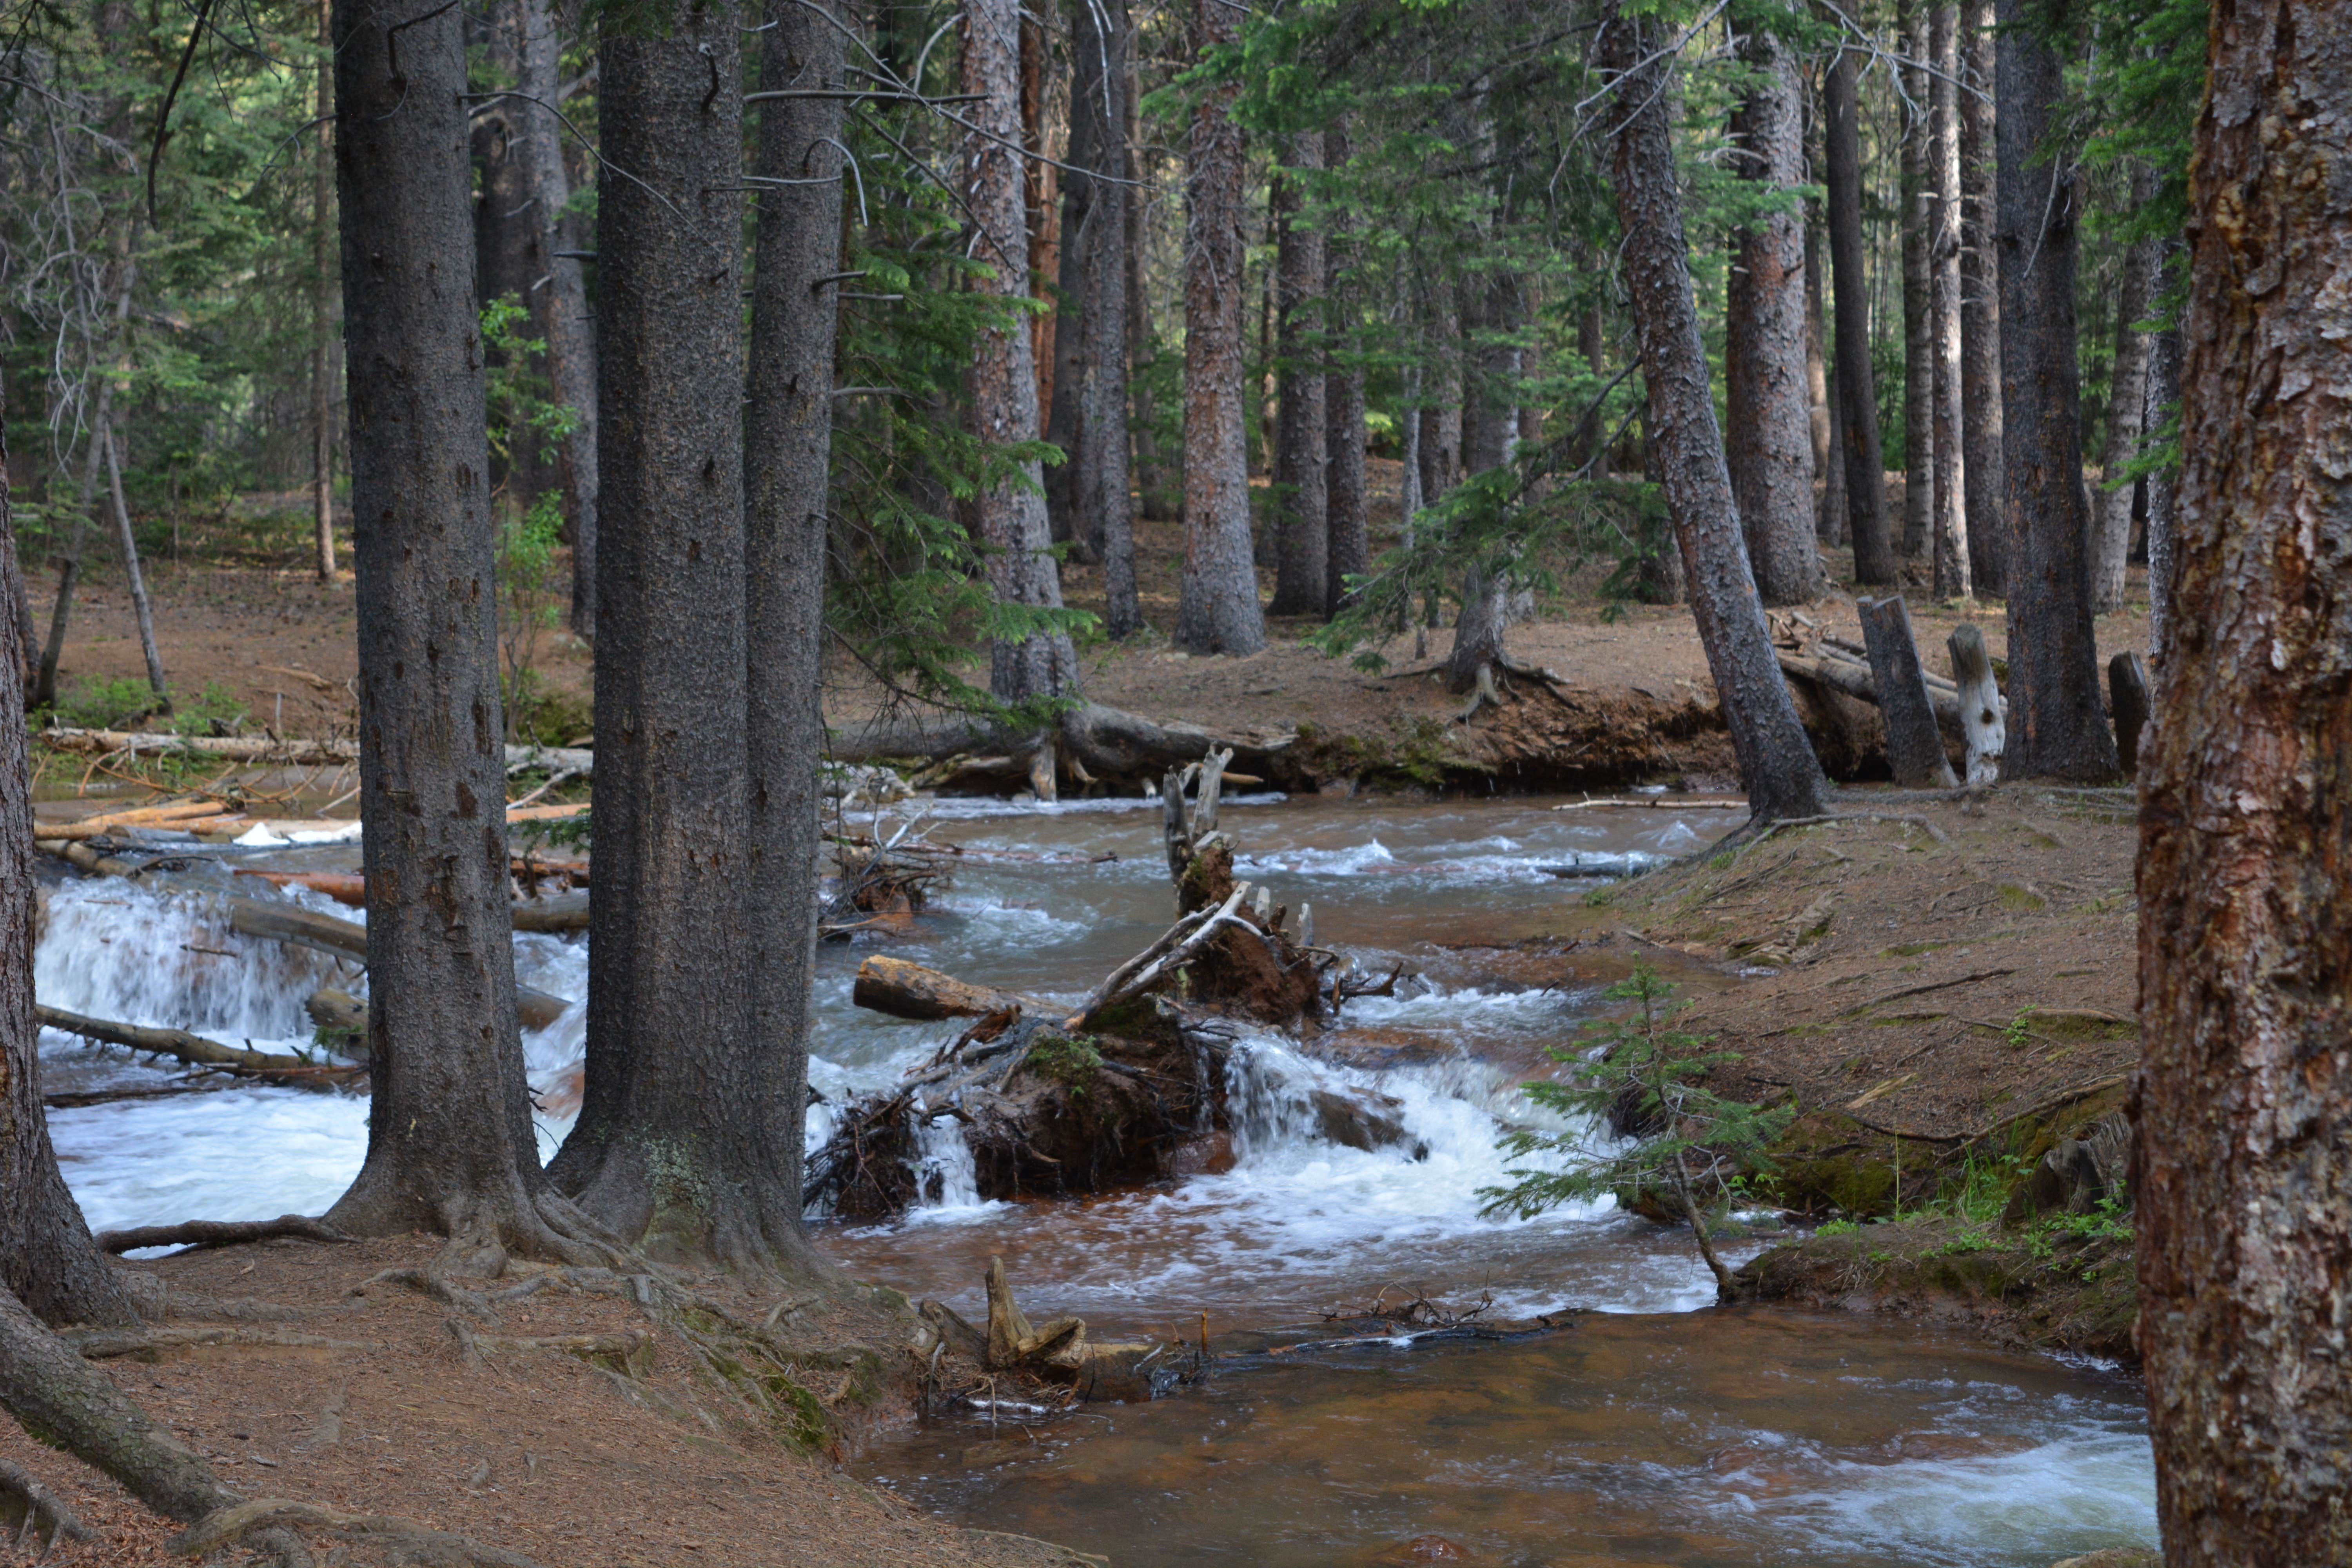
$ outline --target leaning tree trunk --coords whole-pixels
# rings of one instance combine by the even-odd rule
[[[1319,172],[1323,164],[1323,135],[1311,131],[1286,138],[1286,161],[1291,170],[1276,183],[1278,396],[1277,429],[1278,469],[1283,480],[1276,495],[1278,567],[1271,614],[1320,616],[1328,597],[1327,406],[1317,310],[1325,282],[1326,249],[1322,227],[1299,222],[1309,198],[1298,174]]]
[[[33,867],[33,821],[24,682],[26,662],[20,622],[9,616],[0,626],[0,1284],[45,1321],[121,1324],[138,1321],[131,1301],[94,1246],[81,1212],[64,1183],[50,1142],[40,1086],[32,963],[37,882]],[[5,421],[0,419],[0,595],[24,592],[7,488]]]
[[[580,1118],[549,1173],[594,1218],[657,1255],[763,1271],[799,1245],[793,1188],[780,1163],[797,1156],[796,1121],[776,1100],[790,1068],[760,1059],[770,1026],[747,1016],[773,977],[754,982],[747,889],[764,847],[752,826],[749,758],[739,187],[743,186],[737,14],[677,1],[603,15],[601,108],[608,164],[630,172],[601,190],[599,262],[601,523],[597,563],[595,837],[584,1098]],[[789,929],[758,939],[788,954]],[[789,788],[766,809],[790,809]]]
[[[1759,592],[1768,606],[1809,601],[1821,588],[1811,491],[1813,459],[1808,371],[1804,219],[1800,205],[1761,214],[1738,235],[1726,305],[1725,373],[1731,484]],[[1796,62],[1787,44],[1763,26],[1756,26],[1740,37],[1740,58],[1754,74],[1731,125],[1739,176],[1769,191],[1786,195],[1803,184],[1803,130]]]
[[[1893,584],[1897,576],[1888,533],[1882,453],[1869,336],[1870,302],[1864,268],[1857,85],[1858,55],[1849,49],[1840,53],[1828,74],[1824,100],[1827,218],[1832,262],[1835,370],[1846,492],[1856,581],[1865,584]]]
[[[92,412],[92,419],[71,525],[67,531],[63,548],[53,552],[58,563],[58,585],[47,641],[39,658],[30,702],[34,708],[53,707],[64,645],[69,633],[72,608],[97,497],[103,455],[100,432],[111,420],[112,377],[101,375]]]
[[[748,1221],[787,1267],[804,1273],[816,1260],[803,1221],[802,1177],[821,810],[814,760],[825,751],[821,697],[832,398],[838,314],[827,279],[837,273],[847,161],[839,150],[843,100],[812,95],[762,100],[755,153],[760,188],[746,422],[745,509],[746,758],[751,868],[741,882],[750,963],[744,1067],[772,1128],[763,1149],[745,1152],[758,1164]],[[761,46],[761,91],[836,93],[845,89],[845,23],[795,0],[770,0]]]
[[[961,78],[973,123],[990,135],[969,134],[959,165],[967,172],[967,199],[980,231],[977,256],[991,269],[981,289],[1004,302],[996,320],[983,328],[973,376],[975,431],[984,447],[1035,443],[1040,434],[1037,378],[1029,321],[1011,302],[1028,298],[1028,242],[1023,163],[1020,80],[1022,16],[1017,0],[976,0],[968,9]],[[976,511],[992,594],[998,604],[1058,611],[1062,601],[1040,463],[1034,458],[1010,466],[979,493]],[[992,645],[992,694],[1009,705],[1076,693],[1079,669],[1068,634],[1054,631],[996,640]]]
[[[1959,94],[1962,195],[1961,306],[1962,455],[1970,587],[1979,595],[2000,595],[2006,592],[2009,554],[2002,461],[2001,350],[1998,255],[1995,242],[1997,175],[1995,113],[1991,99],[1994,84],[1993,0],[1964,0],[1959,46],[1965,90]]]
[[[2008,563],[2009,731],[2002,777],[2050,776],[2087,782],[2115,775],[2117,752],[2102,708],[2092,605],[2088,528],[2083,496],[2074,299],[2080,212],[2071,152],[2050,146],[2054,106],[2063,100],[2063,65],[2049,36],[2063,26],[2069,0],[2000,0],[1998,44],[1999,250],[2002,313],[2003,463],[2012,552]]]
[[[1348,579],[1370,572],[1369,520],[1366,451],[1366,392],[1364,365],[1356,358],[1358,315],[1353,271],[1359,260],[1351,222],[1345,213],[1334,213],[1326,258],[1327,271],[1322,286],[1326,327],[1334,364],[1325,381],[1328,479],[1327,496],[1327,616],[1337,615],[1348,599]],[[1344,169],[1352,153],[1345,118],[1326,134],[1326,163],[1332,169]]]
[[[1244,406],[1244,242],[1242,229],[1244,174],[1243,132],[1232,114],[1239,86],[1221,86],[1202,93],[1191,121],[1186,189],[1184,445],[1183,479],[1185,548],[1174,643],[1185,652],[1248,655],[1265,646],[1265,632],[1253,558]],[[1223,0],[1193,0],[1195,53],[1204,56],[1238,37],[1236,11]]]
[[[336,100],[345,110],[337,138],[360,664],[361,810],[367,892],[373,1098],[366,1162],[331,1215],[336,1226],[381,1236],[420,1229],[499,1239],[534,1251],[562,1250],[534,1206],[542,1186],[519,1036],[504,819],[504,766],[482,374],[469,234],[464,17],[425,0],[335,7]]]
[[[1900,203],[1899,218],[1905,381],[1905,499],[1901,551],[1914,560],[1928,552],[1935,504],[1934,359],[1929,235],[1932,183],[1927,173],[1927,126],[1923,112],[1929,92],[1927,73],[1916,66],[1899,66],[1901,143],[1899,155]],[[1916,61],[1929,55],[1928,31],[1920,6],[1933,6],[1936,0],[1897,0],[1899,33],[1905,55]]]
[[[2343,673],[2352,637],[2352,556],[2343,535],[2352,328],[2340,282],[2352,260],[2352,226],[2339,172],[2352,165],[2352,128],[2339,113],[2313,113],[2315,87],[2352,77],[2352,14],[2341,0],[2269,5],[2223,1],[2211,18],[2210,89],[2195,128],[2176,620],[2142,774],[2139,964],[2144,1040],[2133,1139],[2140,1312],[2159,1519],[2169,1568],[2352,1562],[2345,1466],[2352,1446],[2352,1375],[2343,1351],[2352,1301],[2352,691]]]
[[[1961,252],[1964,247],[1958,120],[1959,76],[1958,0],[1930,0],[1932,53],[1935,68],[1930,87],[1930,136],[1927,160],[1931,198],[1928,235],[1932,345],[1934,492],[1931,522],[1934,596],[1939,600],[1969,597],[1972,585],[1965,504],[1964,402]]]
[[[133,607],[135,624],[156,712],[170,714],[172,704],[154,633],[152,607],[122,483],[118,433],[110,424],[102,433],[110,495],[117,527],[117,543]]]
[[[1692,290],[1672,137],[1671,59],[1661,56],[1652,26],[1612,10],[1602,26],[1598,50],[1604,66],[1618,70],[1612,108],[1613,179],[1623,238],[1622,263],[1643,356],[1650,426],[1685,568],[1689,597],[1756,822],[1820,814],[1831,795],[1777,663],[1743,545],[1711,395],[1709,372]]]
[[[311,170],[310,392],[312,427],[314,565],[320,583],[333,583],[336,570],[332,515],[332,448],[335,390],[332,382],[334,278],[332,272],[334,237],[332,127],[333,63],[330,0],[318,0],[317,39],[320,48],[316,79],[316,140]]]
[[[2106,415],[2101,487],[2097,494],[2092,545],[2093,609],[2107,614],[2125,606],[2136,486],[2120,476],[2141,454],[2151,335],[2140,326],[2154,303],[2163,241],[2153,236],[2136,240],[2126,251],[2117,300],[2116,334]],[[2132,189],[2136,207],[2153,198],[2155,183],[2151,172],[2141,164],[2133,170]]]
[[[532,296],[534,318],[544,337],[547,372],[553,402],[572,409],[575,424],[556,450],[553,479],[562,489],[572,552],[572,584],[569,617],[571,631],[584,641],[593,640],[597,496],[597,375],[594,325],[587,301],[583,267],[585,218],[569,212],[572,192],[562,150],[563,127],[552,110],[558,95],[562,38],[553,0],[520,0],[522,36],[518,90],[535,101],[520,103],[510,130],[531,209],[528,252],[534,280],[546,279]]]

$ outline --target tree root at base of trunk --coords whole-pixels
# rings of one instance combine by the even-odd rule
[[[0,1539],[14,1550],[35,1547],[35,1563],[44,1560],[61,1540],[89,1540],[92,1533],[66,1505],[24,1469],[0,1459]]]
[[[352,1514],[317,1504],[285,1499],[266,1499],[236,1503],[208,1513],[173,1544],[177,1551],[197,1558],[268,1527],[300,1525],[354,1534],[391,1537],[434,1553],[428,1560],[439,1564],[465,1564],[486,1568],[541,1568],[534,1560],[520,1553],[397,1516]]]

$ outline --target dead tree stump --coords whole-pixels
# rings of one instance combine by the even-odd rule
[[[1964,624],[1951,632],[1947,642],[1959,699],[1959,711],[1964,738],[1968,785],[1971,788],[1988,787],[1997,781],[2001,755],[2005,746],[2005,718],[2002,700],[1981,630],[1974,624]]]
[[[1913,786],[1958,784],[1948,763],[1902,596],[1892,595],[1877,600],[1856,601],[1886,731],[1889,760],[1897,784]]]

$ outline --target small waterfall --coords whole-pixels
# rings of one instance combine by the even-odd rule
[[[976,1165],[961,1122],[952,1116],[941,1116],[916,1126],[918,1153],[915,1163],[919,1208],[940,1210],[972,1209],[983,1204],[977,1189]]]

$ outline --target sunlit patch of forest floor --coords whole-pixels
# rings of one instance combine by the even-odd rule
[[[2135,1303],[2121,1110],[2137,1054],[2134,804],[2129,791],[2002,787],[1983,795],[1853,787],[1841,792],[1836,820],[1784,826],[1654,873],[1589,893],[1559,930],[1612,958],[1649,952],[1690,973],[1689,1008],[1675,1024],[1738,1058],[1715,1068],[1714,1087],[1748,1101],[1792,1103],[1799,1114],[1753,1184],[1758,1199],[1831,1222],[1800,1246],[1768,1252],[1742,1274],[1749,1294],[1816,1305],[1874,1306],[1977,1326],[2002,1340],[2128,1358]]]
[[[340,1244],[283,1238],[137,1263],[192,1296],[266,1301],[270,1317],[190,1331],[174,1321],[147,1333],[206,1339],[102,1359],[115,1383],[247,1499],[292,1499],[360,1515],[401,1517],[499,1546],[548,1567],[680,1568],[684,1564],[864,1568],[878,1563],[951,1568],[1079,1568],[1100,1562],[1044,1542],[948,1525],[851,1478],[843,1467],[866,1430],[908,1417],[923,1364],[906,1345],[910,1313],[853,1294],[793,1302],[753,1296],[716,1279],[693,1280],[693,1289],[750,1323],[782,1307],[759,1366],[760,1408],[710,1366],[679,1326],[658,1323],[628,1300],[554,1286],[509,1300],[531,1268],[519,1263],[490,1285],[488,1318],[376,1277],[430,1268],[442,1244],[422,1237]],[[177,1532],[100,1472],[0,1421],[0,1454],[56,1491],[93,1531],[92,1541],[61,1542],[47,1561],[63,1568],[187,1563],[166,1544]],[[357,1566],[382,1561],[362,1534],[331,1560]],[[729,1364],[738,1383],[753,1369]]]

